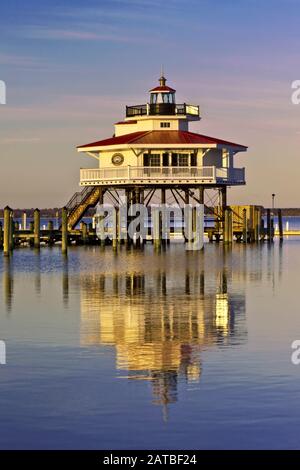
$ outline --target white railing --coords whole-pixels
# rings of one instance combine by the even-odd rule
[[[245,182],[245,168],[216,168],[216,175],[217,181],[222,182],[222,181],[227,182],[225,181],[236,183],[241,182]]]
[[[189,179],[194,180],[206,180],[209,182],[244,182],[245,179],[244,168],[216,168],[215,166],[199,167],[141,167],[125,166],[127,167],[115,168],[109,167],[93,169],[80,169],[80,182],[83,184],[91,184],[99,182],[112,181],[118,181],[147,180],[155,179],[166,180],[185,180]]]

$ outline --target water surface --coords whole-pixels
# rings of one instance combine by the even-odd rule
[[[300,418],[300,367],[291,364],[291,342],[300,336],[299,287],[300,240],[290,239],[281,246],[276,242],[272,245],[245,246],[235,243],[232,248],[206,243],[204,252],[186,252],[182,244],[174,245],[159,254],[149,245],[143,250],[121,251],[116,255],[109,246],[103,251],[98,247],[73,247],[65,259],[58,248],[43,248],[38,252],[27,248],[15,250],[11,259],[0,258],[0,339],[5,340],[7,348],[7,365],[0,365],[0,448],[126,449],[253,448],[300,448],[298,433]]]

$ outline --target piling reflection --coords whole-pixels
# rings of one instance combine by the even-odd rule
[[[12,265],[11,261],[9,257],[5,257],[3,261],[4,265],[3,266],[3,273],[2,277],[3,281],[3,290],[7,313],[10,313],[12,309],[14,286],[13,276]]]
[[[163,270],[158,270],[154,273],[134,272],[121,275],[115,273],[111,275],[97,274],[84,276],[80,279],[81,293],[81,345],[99,345],[116,347],[116,367],[119,376],[132,380],[148,380],[152,383],[153,403],[163,405],[166,412],[166,406],[177,401],[179,379],[192,384],[200,380],[202,368],[201,351],[214,345],[245,341],[246,335],[245,308],[245,294],[228,293],[228,274],[226,268],[216,274],[214,280],[210,279],[206,290],[204,270],[190,272],[188,268],[179,278]]]

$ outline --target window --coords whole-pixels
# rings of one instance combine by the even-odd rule
[[[191,154],[191,166],[197,166],[197,155],[198,154],[195,153]]]
[[[185,167],[189,166],[189,154],[178,153],[172,153],[172,166],[178,166]]]
[[[178,154],[178,166],[188,166],[189,164],[189,157],[188,159],[189,155],[187,154]]]
[[[161,122],[160,125],[161,128],[170,128],[170,122]]]
[[[169,154],[167,153],[163,153],[163,166],[165,167],[169,166]]]
[[[159,167],[160,165],[160,154],[150,154],[149,157],[149,166],[155,167]]]

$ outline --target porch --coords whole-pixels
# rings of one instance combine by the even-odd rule
[[[137,167],[131,166],[125,166],[121,168],[116,168],[108,167],[104,168],[84,169],[80,169],[80,186],[97,186],[138,184],[147,185],[155,184],[169,185],[184,184],[239,185],[245,184],[245,168],[219,168],[214,166],[198,167],[149,167],[141,166]]]

